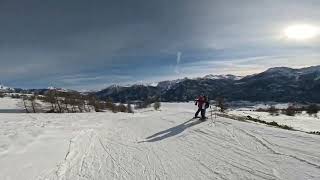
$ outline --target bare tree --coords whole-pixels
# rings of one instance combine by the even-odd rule
[[[216,100],[216,105],[219,109],[220,107],[220,112],[226,112],[224,111],[228,108],[227,107],[225,103],[225,99],[222,97],[218,97]]]
[[[77,100],[77,106],[79,110],[79,112],[81,112],[82,114],[83,110],[83,103],[81,101]]]
[[[29,97],[29,101],[31,102],[31,106],[34,114],[35,112],[36,114],[36,105],[37,105],[36,101],[36,97],[37,96],[33,95]]]
[[[72,100],[71,101],[72,98],[70,94],[69,93],[65,93],[64,96],[64,98],[62,102],[63,102],[65,107],[64,106],[66,112],[67,111],[69,114],[70,112],[68,105],[69,106],[70,105]]]
[[[83,108],[85,112],[90,112],[90,107],[89,109],[88,103],[89,99],[88,101],[88,96],[81,95],[81,98],[83,102]]]
[[[112,102],[111,98],[110,100],[109,98],[105,104],[105,108],[111,110],[112,112],[116,112],[116,105]]]
[[[72,108],[71,107],[72,113],[74,113],[76,112],[75,108],[76,104],[76,100],[74,98],[70,98],[69,103],[70,104]]]
[[[285,109],[284,108],[283,113],[288,116],[295,116],[296,112],[296,107],[295,109],[294,105],[290,105]]]
[[[159,110],[161,106],[161,103],[157,101],[156,101],[153,106],[155,110]]]
[[[127,112],[130,113],[134,113],[132,106],[130,102],[128,102],[127,107]]]
[[[120,112],[127,112],[127,109],[125,105],[121,103],[121,105],[120,103],[117,107],[117,111]]]
[[[60,98],[56,90],[54,90],[54,95],[55,103],[57,104],[59,113],[62,113],[62,109],[61,105]]]
[[[276,107],[272,105],[272,107],[271,105],[269,109],[267,109],[267,112],[271,113],[269,114],[273,116],[275,115],[279,115],[279,111],[280,110],[276,109]]]
[[[23,102],[24,108],[26,112],[26,113],[30,113],[30,111],[28,109],[28,104],[27,106],[28,101],[28,97],[23,97]]]
[[[94,108],[95,112],[101,112],[102,108],[101,109],[101,105],[99,101],[96,100],[98,99],[94,96],[92,95],[88,97],[88,105],[92,106]]]
[[[44,97],[44,101],[50,103],[51,105],[51,110],[52,112],[56,112],[56,103],[55,94],[53,90],[49,90],[45,95]]]
[[[320,109],[320,107],[316,104],[312,104],[310,105],[306,108],[306,112],[311,116],[312,115],[316,116]]]

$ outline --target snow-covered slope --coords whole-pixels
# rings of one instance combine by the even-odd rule
[[[320,179],[320,136],[274,128],[263,125],[236,121],[224,118],[219,118],[202,122],[192,118],[195,109],[193,104],[179,103],[163,104],[161,111],[143,110],[134,114],[93,113],[83,114],[0,114],[0,179],[119,179],[256,179],[298,179]]]

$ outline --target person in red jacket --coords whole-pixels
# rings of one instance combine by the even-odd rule
[[[205,108],[205,97],[203,96],[199,96],[195,101],[195,105],[199,106],[198,107],[198,109],[196,113],[195,112],[195,117],[193,118],[198,118],[198,115],[201,111],[201,118],[204,119],[205,117],[205,110],[204,112]]]

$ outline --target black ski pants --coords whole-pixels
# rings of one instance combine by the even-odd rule
[[[204,118],[205,118],[205,109],[199,108],[198,109],[196,113],[195,112],[195,117],[198,117],[198,115],[201,111],[201,117]]]

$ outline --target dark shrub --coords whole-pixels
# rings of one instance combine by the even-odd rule
[[[136,104],[135,109],[142,109],[150,107],[152,103],[152,100],[148,99],[144,100],[146,101],[139,102]]]
[[[267,124],[273,126],[279,126],[279,124],[277,122],[273,121],[272,122],[268,122]]]
[[[161,103],[157,101],[156,103],[155,101],[153,108],[154,106],[155,111],[156,110],[160,109],[161,105]]]
[[[287,115],[288,116],[295,116],[297,111],[296,112],[296,108],[294,106],[290,105],[289,107],[288,105],[288,108],[283,110],[283,114]]]
[[[125,105],[121,104],[119,105],[118,105],[116,109],[117,109],[117,112],[127,112],[127,109]]]
[[[279,111],[278,108],[277,110],[275,106],[271,106],[271,107],[267,109],[267,112],[269,112],[269,114],[273,116],[278,115],[279,115]]]
[[[313,104],[309,105],[306,109],[306,111],[309,115],[313,115],[318,113],[320,108],[319,107],[319,106],[315,104]]]
[[[311,132],[308,133],[313,134],[320,135],[320,131],[315,131]]]
[[[268,109],[259,108],[254,111],[261,112],[268,112]],[[251,111],[251,110],[250,109],[250,111]]]
[[[292,130],[293,128],[289,126],[285,125],[279,125],[279,127],[283,129]]]
[[[220,108],[220,112],[225,112],[226,109],[227,111],[227,105],[226,107],[225,99],[222,97],[218,97],[216,100],[216,104],[217,102],[216,106]]]
[[[13,94],[12,93],[11,98],[17,99],[20,99],[22,97],[18,94]]]
[[[134,113],[131,103],[128,103],[127,106],[127,112],[130,113]]]

